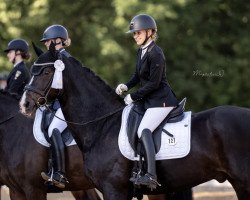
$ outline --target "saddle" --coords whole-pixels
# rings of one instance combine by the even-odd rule
[[[41,129],[48,143],[50,143],[50,139],[48,133],[48,129],[53,119],[55,112],[56,111],[51,112],[51,110],[46,110],[48,109],[44,110],[42,114]],[[67,127],[61,134],[63,142],[64,142],[66,146],[70,144],[73,140],[73,137],[71,132]]]
[[[139,144],[139,139],[137,135],[137,131],[139,127],[141,121],[145,112],[145,110],[142,104],[140,103],[135,103],[133,107],[132,107],[128,117],[127,124],[127,129],[128,139],[130,144],[132,148],[136,153],[141,152],[138,150]],[[178,105],[178,106],[171,111],[168,115],[161,123],[153,133],[153,138],[155,146],[156,153],[159,152],[161,145],[161,133],[163,132],[167,134],[171,137],[173,137],[173,135],[167,131],[163,129],[164,125],[167,123],[175,123],[181,121],[184,117],[186,98],[184,98]]]

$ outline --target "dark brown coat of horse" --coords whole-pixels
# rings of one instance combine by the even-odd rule
[[[18,101],[12,96],[7,93],[3,93],[0,90],[0,166],[0,182],[8,186],[10,190],[10,198],[13,200],[46,200],[47,188],[44,184],[44,182],[40,175],[41,171],[47,170],[49,153],[49,149],[39,144],[34,138],[32,131],[33,123],[33,119],[29,119],[25,117],[19,112]],[[100,199],[94,189],[94,185],[86,177],[83,173],[83,163],[82,155],[78,147],[75,145],[66,148],[67,172],[70,184],[66,186],[65,191],[76,191],[72,193],[76,200],[98,200]]]

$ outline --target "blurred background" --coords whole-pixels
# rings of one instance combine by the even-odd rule
[[[3,51],[7,46],[8,42],[14,38],[22,38],[28,41],[31,46],[32,40],[45,50],[44,45],[39,42],[46,27],[52,24],[61,24],[67,28],[72,42],[68,51],[85,65],[93,70],[113,88],[119,83],[127,81],[135,70],[135,57],[137,47],[131,36],[125,33],[128,29],[129,23],[133,16],[143,12],[154,17],[157,23],[159,37],[157,43],[163,49],[167,59],[167,73],[168,79],[179,100],[187,96],[187,110],[199,111],[220,105],[227,104],[249,107],[250,103],[249,93],[250,87],[249,79],[250,75],[250,28],[249,24],[250,16],[250,1],[237,0],[212,0],[208,1],[202,0],[113,0],[34,0],[0,0],[0,69],[1,77],[5,77],[7,72],[12,68]],[[28,62],[29,68],[37,57],[31,47],[32,58]]]

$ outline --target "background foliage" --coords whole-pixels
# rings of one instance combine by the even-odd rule
[[[250,2],[241,0],[177,0],[173,1],[163,0],[73,0],[69,1],[65,0],[58,1],[54,0],[0,0],[0,71],[11,70],[11,66],[3,52],[10,40],[14,38],[25,38],[30,44],[32,40],[42,46],[39,42],[46,27],[56,23],[64,25],[68,29],[72,42],[68,50],[71,54],[93,70],[114,88],[118,83],[127,81],[134,70],[136,46],[130,35],[125,34],[131,19],[135,14],[144,13],[152,15],[156,20],[158,27],[159,38],[157,42],[165,52],[167,59],[167,75],[173,89],[180,100],[184,97],[188,97],[187,108],[196,111],[220,105],[227,104],[249,107],[250,103],[249,93],[250,89],[249,77],[250,73],[249,67],[250,43],[249,35],[250,31],[249,21],[250,17]],[[30,66],[36,57],[31,49],[33,56],[28,65]]]

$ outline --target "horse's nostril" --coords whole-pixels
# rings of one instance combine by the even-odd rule
[[[25,109],[26,108],[28,108],[30,104],[28,101],[24,104]]]

